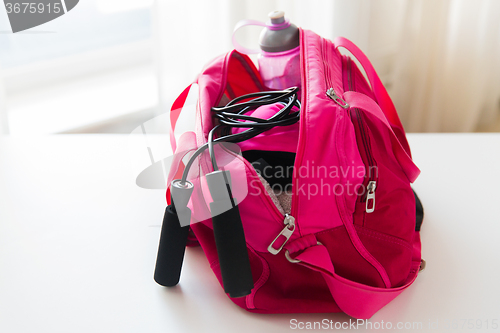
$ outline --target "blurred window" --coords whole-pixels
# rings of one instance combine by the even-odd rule
[[[154,107],[157,103],[157,86],[152,64],[152,25],[151,14],[152,0],[81,0],[71,11],[54,20],[28,30],[12,34],[6,11],[0,9],[0,72],[2,80],[0,86],[4,92],[10,134],[51,133],[66,132],[111,120],[118,117]],[[140,93],[142,89],[147,89],[146,93]]]

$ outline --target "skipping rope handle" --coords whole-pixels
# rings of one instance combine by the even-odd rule
[[[191,212],[187,205],[193,189],[193,184],[187,181],[183,183],[179,180],[174,180],[171,185],[172,203],[166,208],[161,230],[156,265],[154,275],[154,280],[162,286],[171,287],[178,284],[182,267],[188,235]]]
[[[206,175],[207,183],[213,200],[210,204],[214,234],[219,261],[223,283],[224,291],[234,298],[249,295],[254,286],[244,232],[238,207],[235,203],[235,199],[232,197],[230,173],[227,170],[223,171],[219,170]]]
[[[206,178],[213,201],[210,205],[214,234],[219,260],[224,289],[232,297],[242,297],[248,295],[254,287],[244,232],[238,207],[232,195],[230,172],[218,170],[213,149],[213,143],[230,142],[236,143],[247,140],[277,126],[285,126],[293,124],[299,120],[300,112],[292,112],[294,106],[300,109],[300,103],[297,98],[297,86],[280,91],[271,91],[252,93],[235,98],[222,108],[211,108],[221,123],[209,132],[209,142],[199,147],[191,157],[183,173],[181,180],[174,180],[171,185],[172,200],[173,204],[167,207],[164,218],[161,233],[154,278],[157,283],[164,286],[175,286],[179,281],[188,235],[191,212],[187,207],[194,185],[187,180],[188,173],[195,159],[208,147],[214,172],[207,174]],[[269,119],[254,118],[243,114],[260,106],[282,102],[284,107]],[[226,135],[213,139],[214,131],[234,127],[243,127],[248,129],[242,132]],[[249,98],[254,98],[249,101],[241,102]]]

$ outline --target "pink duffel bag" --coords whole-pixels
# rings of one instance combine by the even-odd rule
[[[240,150],[224,168],[232,173],[232,191],[239,210],[251,275],[251,286],[246,293],[229,298],[237,305],[251,312],[276,313],[344,312],[355,318],[369,318],[412,284],[425,263],[421,258],[420,228],[423,217],[422,205],[411,187],[420,172],[413,162],[404,130],[390,97],[366,56],[349,40],[340,37],[331,42],[310,31],[300,29],[300,121],[289,126],[276,128],[237,144]],[[194,81],[199,87],[194,131],[185,133],[176,139],[173,133],[187,96],[189,87],[175,100],[170,116],[172,130],[171,141],[175,156],[170,171],[168,183],[181,176],[185,165],[184,154],[207,144],[210,132],[219,122],[212,108],[221,107],[242,95],[266,91],[258,71],[249,57],[236,51],[232,51],[211,61]],[[213,199],[203,175],[213,172],[209,157],[202,154],[197,158],[195,175],[189,179],[195,189],[186,204],[190,213],[188,226],[181,226],[189,246],[201,246],[214,273],[223,285],[223,279],[210,205]],[[164,222],[160,248],[178,242]],[[252,115],[267,118],[282,107],[276,105],[270,108],[254,110]],[[364,68],[368,81],[351,58],[340,53],[339,48],[346,48]],[[291,168],[294,172],[277,181],[270,173]],[[161,284],[170,286],[178,283],[162,283],[158,266],[155,280]],[[275,190],[277,185],[286,187],[284,199]],[[157,265],[167,262],[171,255],[158,256]],[[171,203],[171,192],[167,190],[167,201]],[[185,242],[178,247],[183,256]],[[163,235],[170,233],[170,241],[164,240]]]

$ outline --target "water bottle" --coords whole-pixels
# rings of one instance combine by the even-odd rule
[[[292,24],[286,19],[283,11],[274,11],[269,14],[270,21],[266,23],[265,27],[260,34],[259,43],[261,51],[258,56],[259,71],[264,82],[265,86],[273,90],[281,90],[295,86],[300,87],[301,80],[300,67],[299,30],[296,25]]]
[[[258,53],[258,59],[259,71],[264,82],[265,86],[273,90],[281,90],[292,87],[300,87],[301,82],[300,71],[300,53],[299,30],[296,25],[292,24],[286,19],[283,11],[274,11],[268,15],[270,19],[267,23],[253,20],[243,20],[237,23],[234,29],[232,40],[235,48],[238,52],[245,54],[253,54]],[[236,31],[245,26],[251,25],[264,26],[259,39],[260,50],[249,49],[239,44],[235,35]]]

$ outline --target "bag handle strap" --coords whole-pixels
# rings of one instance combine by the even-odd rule
[[[342,47],[348,50],[360,63],[366,73],[373,92],[386,117],[393,128],[393,130],[407,154],[411,157],[411,153],[405,134],[403,127],[393,103],[388,93],[368,58],[356,45],[349,40],[343,37],[338,37],[333,41],[336,48]]]
[[[341,310],[350,316],[361,319],[367,319],[371,317],[379,310],[391,301],[412,284],[416,278],[421,267],[422,263],[420,255],[420,239],[419,232],[415,232],[413,245],[412,262],[409,274],[406,280],[402,286],[394,288],[379,288],[366,285],[346,279],[336,274],[330,255],[326,247],[319,242],[315,242],[316,245],[307,248],[301,253],[292,259],[288,250],[286,253],[287,258],[290,262],[297,263],[321,273],[330,290],[334,300]]]
[[[409,181],[413,183],[420,173],[419,168],[415,165],[410,156],[404,148],[385,115],[379,105],[369,97],[366,94],[351,91],[344,93],[343,98],[350,106],[360,109],[369,115],[381,121],[387,128],[391,136],[392,149],[396,158],[401,166]]]
[[[186,153],[196,148],[196,135],[193,131],[188,131],[179,136],[178,145],[175,136],[175,128],[192,85],[190,83],[176,99],[172,105],[170,112],[170,139],[172,150],[174,156],[167,179],[167,185],[173,180],[181,177],[185,167],[182,159]],[[166,197],[167,203],[170,204],[170,186],[167,186]]]
[[[172,105],[170,112],[170,137],[172,152],[176,152],[176,146],[175,129],[177,121],[179,118],[183,107],[185,103],[192,85],[190,83],[176,99]]]

